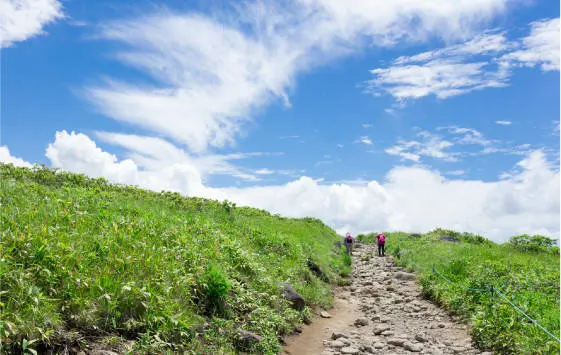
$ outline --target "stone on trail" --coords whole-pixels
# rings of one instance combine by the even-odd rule
[[[368,352],[369,353],[373,353],[375,352],[373,348],[371,347],[373,346],[363,345],[359,350]]]
[[[397,279],[402,280],[408,281],[415,280],[415,278],[416,278],[414,274],[403,272],[399,271],[401,272],[397,272],[394,277]]]
[[[438,326],[440,328],[444,328],[447,326],[443,323],[439,323]]]
[[[345,347],[341,349],[341,353],[344,354],[359,354],[360,352],[361,351],[353,347]]]
[[[426,335],[420,333],[415,335],[415,339],[420,342],[424,342],[423,343],[428,341],[428,339]]]
[[[384,348],[384,344],[380,342],[378,342],[374,344],[374,348],[377,349],[382,349]]]
[[[396,333],[392,332],[394,331],[388,330],[381,333],[381,335],[385,337],[390,336],[392,336]]]
[[[357,326],[364,326],[368,325],[368,319],[364,318],[359,318],[355,320],[354,325]]]
[[[408,342],[406,344],[405,342],[404,348],[410,351],[411,352],[421,352],[423,348],[424,347],[420,344],[416,344]]]
[[[339,341],[340,341],[346,345],[351,345],[351,341],[346,338],[340,338]]]
[[[403,347],[405,343],[405,340],[400,338],[391,338],[386,342],[389,344],[396,346]]]
[[[324,318],[331,318],[331,316],[328,312],[324,311],[323,310],[320,314],[321,317]]]
[[[333,348],[337,348],[337,349],[345,347],[346,344],[339,340],[335,340],[330,342],[329,341],[329,346]]]
[[[384,332],[388,330],[390,330],[390,328],[389,326],[381,325],[382,326],[377,326],[373,331],[375,335],[379,335]]]
[[[336,340],[340,338],[346,338],[346,335],[342,333],[334,332],[333,334],[332,332],[331,339]]]

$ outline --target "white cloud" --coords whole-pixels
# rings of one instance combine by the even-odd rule
[[[464,36],[496,15],[505,11],[507,0],[464,0],[451,3],[446,0],[350,1],[313,0],[295,0],[287,4],[269,1],[245,3],[237,14],[209,17],[194,13],[186,14],[163,12],[141,18],[111,22],[102,27],[100,37],[125,44],[129,49],[118,53],[117,58],[125,64],[138,69],[157,81],[155,85],[110,81],[105,85],[87,88],[88,97],[107,116],[171,138],[197,152],[234,143],[244,124],[258,110],[273,100],[281,100],[289,107],[288,92],[293,87],[298,74],[355,51],[369,43],[382,46],[389,45],[397,41],[424,40],[432,36],[439,36],[448,39]]]
[[[196,167],[186,162],[168,164],[164,166],[148,165],[143,170],[132,158],[119,161],[115,155],[106,152],[99,148],[94,141],[84,134],[63,131],[56,133],[55,141],[49,145],[46,151],[46,155],[50,160],[53,167],[64,169],[72,172],[81,173],[93,177],[104,177],[113,182],[134,185],[157,191],[165,190],[181,192],[190,196],[207,196],[206,191],[202,183],[201,175]],[[158,148],[163,150],[170,148],[162,145]]]
[[[58,0],[4,0],[0,2],[0,48],[10,46],[15,42],[23,41],[27,39],[44,33],[43,27],[63,17],[62,6]]]
[[[479,145],[485,147],[489,147],[494,144],[499,143],[499,141],[495,140],[490,140],[484,137],[482,133],[474,129],[470,128],[466,128],[455,126],[448,126],[444,127],[436,127],[440,131],[445,130],[452,134],[457,135],[452,139],[454,143],[463,144],[470,144]]]
[[[397,65],[387,68],[379,68],[369,71],[374,75],[374,79],[367,81],[368,91],[372,93],[387,92],[398,100],[415,99],[431,95],[443,99],[490,87],[501,87],[505,85],[505,81],[508,77],[507,72],[499,68],[495,70],[489,70],[489,63],[481,62],[462,63],[457,59],[435,59],[421,65]]]
[[[404,160],[408,160],[419,163],[422,157],[429,157],[451,162],[455,162],[466,156],[477,156],[497,153],[501,153],[515,155],[526,155],[533,150],[530,144],[510,145],[499,140],[491,139],[486,138],[484,134],[472,128],[458,127],[460,126],[447,126],[437,127],[436,131],[447,134],[446,137],[413,127],[419,132],[415,135],[420,139],[407,141],[408,140],[398,139],[397,143],[384,150],[387,154],[399,156]],[[458,148],[466,145],[474,146],[480,150],[474,152],[458,151],[450,151],[454,147]]]
[[[511,63],[529,67],[540,66],[541,70],[545,71],[556,70],[560,70],[560,18],[546,19],[531,23],[531,31],[529,35],[522,39],[522,49],[507,54],[501,58]]]
[[[390,147],[385,150],[387,154],[399,156],[405,160],[410,160],[415,162],[419,162],[423,156],[437,159],[441,159],[445,161],[454,162],[458,160],[459,153],[450,152],[446,150],[454,145],[454,144],[440,136],[426,131],[422,131],[416,134],[421,139],[419,140],[407,141],[399,139],[396,145]]]
[[[368,136],[361,136],[359,139],[354,141],[353,143],[362,143],[367,145],[371,145],[373,144],[371,140]]]
[[[345,146],[342,144],[337,144],[338,149],[339,148],[343,148]]]
[[[397,58],[393,63],[399,65],[414,63],[421,63],[428,62],[435,59],[452,58],[456,58],[459,56],[467,56],[487,54],[494,54],[503,52],[516,46],[509,42],[503,33],[486,32],[460,44],[451,45],[441,49],[425,52],[411,56],[402,56]]]
[[[272,170],[265,168],[261,169],[259,169],[255,171],[255,174],[262,175],[268,175],[276,173]]]
[[[497,124],[500,125],[511,125],[512,123],[511,121],[503,120],[499,120],[494,122]]]
[[[506,180],[495,182],[487,182],[468,180],[448,180],[436,172],[418,167],[398,167],[389,171],[383,184],[373,181],[358,187],[342,184],[323,185],[309,178],[305,177],[281,186],[258,187],[239,189],[232,188],[221,190],[240,204],[255,206],[292,217],[311,216],[320,218],[340,232],[350,231],[354,233],[395,230],[415,232],[425,232],[438,226],[463,231],[479,233],[496,241],[504,241],[510,236],[522,233],[541,233],[554,236],[559,236],[559,174],[549,167],[542,152],[536,150],[518,164],[522,170]]]
[[[366,82],[367,92],[379,97],[384,91],[400,101],[407,99],[416,99],[431,95],[443,99],[487,88],[495,88],[507,86],[514,66],[532,66],[541,65],[542,70],[559,70],[559,18],[550,20],[543,20],[532,23],[530,35],[517,41],[511,41],[506,38],[504,33],[486,32],[462,43],[450,45],[440,49],[420,53],[416,55],[398,57],[388,68],[377,68],[370,71],[374,78]]]
[[[210,174],[227,175],[233,176],[248,181],[257,181],[260,179],[248,169],[241,169],[230,162],[233,161],[252,157],[275,156],[282,155],[282,153],[254,152],[246,153],[237,153],[224,155],[216,154],[192,155],[164,140],[160,138],[138,136],[105,132],[97,132],[97,137],[103,141],[108,143],[126,148],[130,157],[136,161],[141,167],[151,169],[163,168],[168,165],[177,163],[186,164],[193,166],[202,174],[203,178]]]
[[[362,127],[368,129],[366,128],[370,128],[374,126],[371,124],[362,124]]]
[[[14,166],[21,167],[32,167],[33,165],[26,161],[20,158],[15,157],[11,155],[7,146],[0,146],[0,162],[8,164],[13,164]]]

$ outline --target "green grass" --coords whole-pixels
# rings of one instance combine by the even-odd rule
[[[249,208],[237,208],[231,203],[184,197],[171,192],[154,193],[137,188],[111,185],[104,180],[42,168],[26,169],[1,164],[0,189],[1,216],[0,243],[0,352],[6,351],[31,353],[35,350],[56,349],[67,341],[71,334],[94,335],[106,338],[132,340],[131,352],[231,353],[241,350],[263,353],[276,353],[280,351],[279,339],[310,315],[310,308],[296,312],[281,295],[281,282],[290,282],[309,304],[329,307],[332,301],[331,288],[350,272],[350,264],[342,251],[333,246],[338,237],[334,231],[315,219],[290,219],[272,215],[265,211]],[[238,329],[255,332],[266,339],[248,350],[239,344]],[[309,263],[318,265],[322,276],[310,271]]]
[[[522,251],[514,245],[509,243],[499,245],[491,242],[482,237],[442,230],[437,230],[417,238],[410,237],[408,233],[387,233],[386,251],[395,256],[398,264],[420,274],[420,280],[423,290],[427,297],[443,305],[473,325],[471,329],[474,339],[481,348],[488,349],[504,354],[559,354],[559,343],[529,321],[495,293],[474,291],[469,289],[493,289],[502,293],[515,304],[558,338],[560,333],[559,302],[559,249],[554,247],[549,251]],[[440,240],[439,235],[457,236],[461,243],[444,242]],[[375,243],[375,234],[362,236],[362,241]],[[435,272],[437,271],[452,282],[447,281]]]

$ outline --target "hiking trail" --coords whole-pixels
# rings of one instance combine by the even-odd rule
[[[378,257],[376,245],[357,244],[353,256],[351,285],[339,288],[336,292],[334,306],[329,312],[330,318],[318,318],[310,325],[303,328],[301,334],[288,338],[283,354],[294,355],[370,354],[472,354],[490,355],[492,352],[484,352],[474,347],[466,325],[454,320],[445,310],[423,298],[414,274],[408,273],[396,266],[391,256]]]

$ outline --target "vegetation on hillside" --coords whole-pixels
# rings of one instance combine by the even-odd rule
[[[477,235],[438,229],[424,235],[411,235],[407,233],[387,233],[386,251],[394,255],[397,263],[420,274],[420,282],[427,297],[443,305],[472,325],[471,332],[479,347],[503,354],[558,354],[560,350],[558,342],[513,308],[498,292],[504,296],[559,339],[560,331],[560,289],[559,250],[554,240],[543,236],[514,236],[509,243],[497,244]],[[357,237],[364,242],[376,243],[375,233]]]
[[[185,197],[171,192],[156,193],[137,188],[113,185],[104,180],[43,168],[25,169],[2,164],[0,187],[1,219],[0,240],[0,352],[31,353],[47,349],[82,348],[91,340],[125,344],[134,353],[180,352],[201,354],[229,353],[242,350],[273,354],[280,350],[279,339],[311,315],[310,307],[297,312],[281,294],[282,282],[290,283],[304,298],[308,306],[330,306],[332,299],[331,288],[350,272],[350,260],[334,244],[338,237],[335,232],[314,218],[289,219],[251,208],[237,208],[232,203]],[[265,338],[257,343],[243,342],[240,336],[240,328]]]

